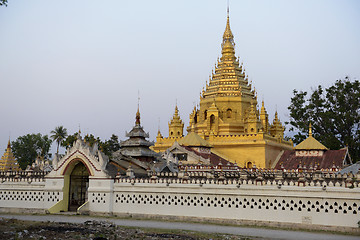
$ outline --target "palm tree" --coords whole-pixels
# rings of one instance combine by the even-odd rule
[[[57,142],[57,153],[58,155],[60,143],[68,136],[67,131],[67,129],[62,126],[59,126],[50,132],[51,134],[51,136],[50,136],[53,140]]]

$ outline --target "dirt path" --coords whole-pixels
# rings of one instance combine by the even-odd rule
[[[46,221],[61,223],[74,223],[81,224],[90,221],[105,221],[118,226],[137,227],[143,228],[166,229],[186,230],[199,232],[228,234],[242,236],[247,236],[252,238],[271,239],[290,239],[303,240],[307,239],[326,240],[351,240],[360,239],[360,236],[354,236],[309,232],[293,231],[269,229],[244,227],[226,226],[195,223],[175,222],[170,222],[147,220],[134,220],[126,219],[110,218],[87,216],[55,215],[22,215],[0,214],[0,218],[9,219],[15,219],[29,221],[35,221],[48,222]]]

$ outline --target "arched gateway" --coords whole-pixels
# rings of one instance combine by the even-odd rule
[[[70,175],[69,192],[69,203],[68,210],[71,211],[75,211],[88,200],[88,196],[89,176],[89,172],[85,165],[80,161],[77,161],[75,166],[72,171]]]
[[[62,199],[49,209],[49,212],[70,211],[77,211],[80,209],[86,209],[88,202],[90,193],[95,189],[101,187],[102,184],[108,184],[112,179],[116,173],[116,167],[110,163],[108,157],[98,149],[96,144],[92,147],[79,138],[71,149],[68,149],[67,153],[59,160],[56,156],[53,161],[53,165],[54,169],[46,176],[46,181],[47,187],[62,194]]]

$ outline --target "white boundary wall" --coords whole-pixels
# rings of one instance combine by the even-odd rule
[[[46,182],[41,179],[35,179],[35,181],[14,181],[4,182],[0,184],[0,205],[1,211],[6,211],[6,209],[13,209],[10,211],[20,212],[24,212],[24,209],[31,210],[39,212],[43,212],[63,199],[62,185],[57,188],[55,186],[47,186]]]
[[[176,181],[167,182],[159,179],[157,181],[102,178],[90,178],[88,192],[89,212],[97,214],[166,216],[170,218],[175,217],[192,217],[203,219],[213,219],[259,221],[307,225],[317,225],[337,227],[348,227],[357,228],[360,220],[360,188],[331,187],[313,186],[287,186],[251,184],[230,184],[218,182],[210,183],[183,183]],[[44,212],[63,199],[63,179],[52,180],[22,181],[4,181],[0,183],[0,205],[1,211],[13,211],[24,212],[24,209]]]
[[[263,186],[257,185],[213,184],[154,183],[146,182],[140,183],[131,181],[125,182],[120,181],[113,184],[113,192],[89,189],[89,210],[94,213],[111,213],[117,215],[157,215],[185,217],[244,220],[323,225],[330,226],[358,227],[358,221],[360,221],[360,188],[355,188],[308,186],[304,187],[267,185]]]

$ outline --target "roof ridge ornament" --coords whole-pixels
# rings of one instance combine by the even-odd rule
[[[78,132],[77,139],[81,139],[81,127],[79,122],[79,128]]]

